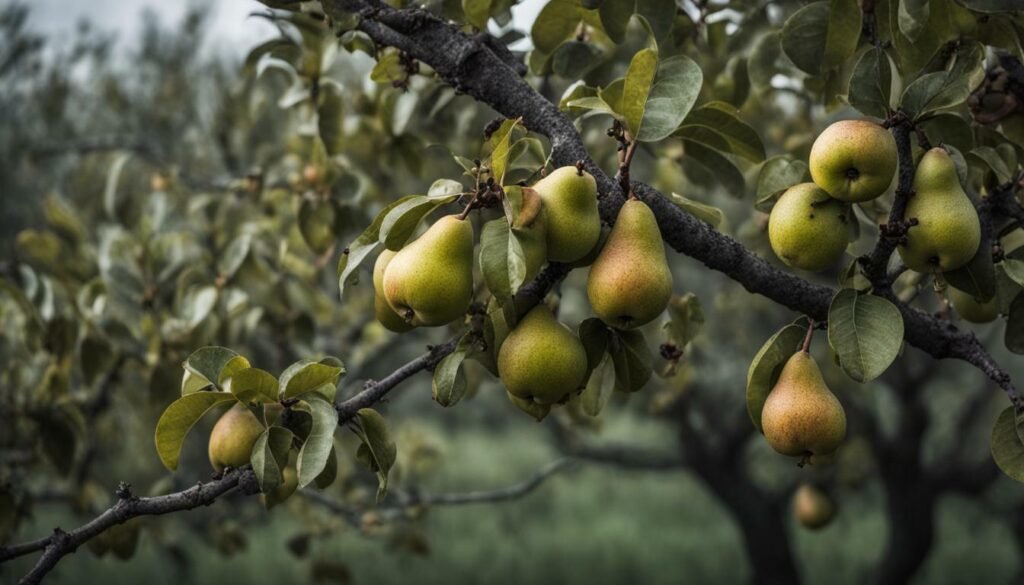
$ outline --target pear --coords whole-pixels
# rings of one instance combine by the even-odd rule
[[[209,440],[208,453],[210,461],[215,470],[220,471],[227,467],[237,468],[249,463],[252,449],[257,439],[264,430],[264,426],[249,409],[240,404],[236,404],[225,412],[213,427]]]
[[[996,319],[999,314],[999,299],[995,296],[987,302],[981,302],[972,295],[951,286],[947,286],[947,297],[958,315],[966,321],[973,323],[987,323]]]
[[[282,472],[282,481],[276,488],[269,493],[260,495],[265,508],[269,509],[283,502],[296,491],[298,484],[297,470],[294,463],[289,463]]]
[[[653,213],[645,203],[635,198],[624,202],[606,243],[590,270],[587,285],[587,292],[590,303],[595,312],[605,323],[620,329],[628,329],[648,323],[664,311],[672,294],[672,276],[668,266],[660,230]]]
[[[374,299],[374,309],[377,320],[387,329],[394,332],[407,332],[415,327],[408,323],[388,304],[383,291],[383,277],[385,269],[395,255],[395,251],[385,249],[379,254],[374,266],[373,277],[373,284],[375,292]]]
[[[557,403],[581,386],[587,371],[587,356],[581,341],[573,332],[556,320],[550,310],[544,305],[539,305],[527,313],[507,336],[501,346],[498,357],[498,373],[507,390],[512,396],[545,405]]]
[[[817,530],[829,524],[834,517],[837,509],[835,502],[823,491],[815,486],[806,483],[800,485],[794,494],[792,503],[794,516],[799,523],[810,530]]]
[[[836,450],[846,435],[846,419],[844,410],[835,395],[829,390],[813,357],[807,351],[797,351],[785,364],[776,383],[764,403],[761,418],[763,432],[769,444],[778,452],[785,455],[806,457],[824,455]]]
[[[391,307],[409,324],[415,326],[437,326],[444,325],[464,315],[473,295],[472,261],[473,257],[473,231],[471,222],[451,214],[440,219],[418,238],[397,252],[385,268],[382,281],[385,298]]]
[[[949,271],[962,267],[974,257],[979,248],[981,239],[980,221],[973,204],[960,185],[953,160],[944,149],[937,147],[926,152],[919,162],[913,181],[914,194],[906,206],[905,215],[906,220],[917,219],[917,225],[910,226],[906,236],[906,243],[899,246],[898,251],[905,264],[910,268],[919,272]]]
[[[768,223],[768,233],[771,246],[776,255],[787,265],[811,271],[820,271],[835,264],[842,256],[847,246],[848,224],[851,213],[848,205],[832,198],[823,190],[813,183],[803,183],[791,187],[781,196],[772,209]]]
[[[875,122],[864,120],[846,120],[834,123],[824,130],[813,143],[809,158],[809,166],[813,181],[833,197],[846,202],[863,202],[877,198],[889,188],[896,173],[898,161],[896,143],[890,132]]]
[[[601,225],[598,209],[596,181],[590,174],[573,166],[566,166],[555,170],[534,185],[533,189],[540,195],[547,213],[547,256],[549,260],[557,262],[573,262],[583,257],[594,248],[600,235]]]

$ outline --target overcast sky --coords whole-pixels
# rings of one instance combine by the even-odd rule
[[[116,32],[121,50],[128,47],[138,38],[141,16],[146,9],[158,13],[163,23],[179,22],[187,7],[198,2],[186,0],[34,0],[30,4],[32,27],[52,39],[67,38],[81,19],[88,18],[102,30]],[[262,19],[248,18],[249,14],[266,8],[255,0],[206,0],[197,4],[210,6],[210,32],[203,50],[224,50],[241,57],[254,45],[275,35],[274,27]],[[528,27],[547,0],[526,0],[512,10],[518,27]],[[0,0],[2,4],[10,0]]]

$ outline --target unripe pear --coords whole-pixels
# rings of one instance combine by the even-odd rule
[[[464,315],[473,295],[472,261],[473,257],[473,229],[469,220],[450,215],[440,219],[418,238],[397,252],[387,265],[382,280],[385,297],[391,307],[408,323],[414,326],[437,326],[444,325]]]
[[[973,323],[987,323],[996,319],[999,315],[999,302],[996,296],[986,302],[981,302],[972,295],[948,285],[947,290],[948,299],[959,316],[966,321]]]
[[[818,367],[812,356],[807,351],[797,351],[786,363],[775,385],[765,401],[761,416],[762,429],[768,443],[778,452],[785,455],[806,457],[831,453],[837,449],[846,435],[846,416],[841,404],[825,383]]]
[[[837,509],[835,502],[823,491],[815,486],[806,483],[800,485],[793,496],[793,515],[799,523],[810,530],[817,530],[829,524],[834,517]]]
[[[547,256],[549,260],[557,262],[573,262],[583,257],[592,250],[600,235],[601,226],[598,209],[596,181],[590,174],[573,166],[566,166],[555,170],[534,185],[533,189],[540,195],[547,213]]]
[[[590,270],[587,287],[589,301],[596,314],[607,324],[620,329],[627,329],[646,324],[663,312],[672,294],[672,276],[667,263],[663,241],[655,216],[648,206],[640,200],[630,199],[624,203],[605,245]]]
[[[249,463],[253,446],[259,436],[265,430],[262,424],[249,409],[240,404],[236,404],[224,413],[214,426],[209,439],[208,452],[210,461],[215,470],[220,471],[227,467],[237,468]]]
[[[374,296],[374,309],[377,320],[387,329],[394,332],[403,332],[411,330],[414,326],[406,322],[389,304],[384,296],[383,281],[384,270],[397,252],[386,249],[379,254],[374,266],[373,276]]]
[[[846,120],[834,123],[824,130],[814,142],[809,157],[810,172],[814,182],[833,197],[846,202],[862,202],[877,198],[889,188],[895,175],[898,161],[896,143],[890,132],[875,122],[864,120]]]
[[[919,272],[949,271],[962,267],[974,257],[979,248],[981,239],[980,221],[973,204],[960,185],[953,160],[944,149],[937,147],[925,153],[917,167],[913,182],[914,194],[909,201],[904,216],[909,221],[916,218],[917,223],[908,229],[905,244],[899,245],[898,251],[905,264],[910,268]]]
[[[587,357],[583,345],[577,336],[565,326],[557,321],[547,306],[539,305],[526,314],[504,340],[499,351],[498,360],[499,376],[510,394],[518,398],[548,405],[556,403],[581,386],[587,371]]]
[[[823,190],[813,183],[803,183],[789,188],[777,201],[770,213],[768,227],[769,240],[775,254],[788,265],[811,271],[818,271],[834,265],[843,255],[848,243],[848,226],[852,213],[847,204],[832,198]]]

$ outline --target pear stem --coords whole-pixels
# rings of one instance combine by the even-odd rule
[[[813,335],[816,324],[815,319],[809,319],[809,323],[805,337],[801,347],[801,351],[808,354]]]

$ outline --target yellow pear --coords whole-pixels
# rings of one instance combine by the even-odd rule
[[[375,292],[374,299],[374,309],[377,320],[387,329],[394,332],[403,332],[411,330],[414,326],[406,322],[388,303],[384,295],[383,286],[383,277],[386,267],[397,252],[386,249],[379,254],[374,266],[373,275],[373,284]]]
[[[834,517],[837,509],[835,502],[823,491],[815,486],[806,483],[800,485],[793,496],[793,515],[799,523],[810,530],[817,530],[829,524]]]
[[[987,323],[996,319],[999,315],[999,299],[995,296],[987,302],[981,302],[972,295],[948,285],[947,290],[948,298],[953,307],[963,320],[973,323]]]
[[[910,227],[906,236],[906,243],[899,246],[898,251],[905,264],[910,268],[919,272],[949,271],[962,267],[972,259],[980,246],[981,234],[980,221],[973,204],[960,185],[953,160],[944,149],[937,147],[926,152],[919,162],[913,181],[914,194],[908,202],[905,214],[906,220],[917,219],[917,224]]]
[[[264,430],[264,426],[249,409],[241,404],[237,404],[224,413],[214,426],[209,439],[208,451],[209,459],[215,470],[220,471],[227,467],[237,468],[249,463],[253,445]]]
[[[590,270],[587,285],[587,292],[590,303],[596,314],[606,323],[616,328],[627,329],[648,323],[664,311],[672,294],[672,276],[668,266],[660,230],[653,213],[645,203],[635,198],[624,202],[606,243]]]
[[[577,336],[565,326],[557,321],[546,305],[539,305],[526,314],[504,340],[499,351],[498,360],[499,376],[510,394],[515,397],[543,404],[555,404],[579,388],[584,381],[587,370],[587,357],[583,345]]]
[[[532,188],[540,195],[547,213],[547,256],[549,260],[557,262],[573,262],[583,257],[593,249],[600,235],[601,225],[597,202],[597,191],[595,179],[587,172],[578,170],[575,166],[566,166],[555,170],[535,184]]]
[[[773,206],[768,223],[769,240],[774,253],[787,265],[811,271],[819,271],[834,265],[843,255],[848,243],[848,223],[852,215],[848,205],[832,198],[823,190],[813,183],[803,183],[789,188]]]
[[[778,452],[785,455],[806,457],[823,455],[835,451],[846,435],[846,418],[842,405],[826,385],[819,369],[812,356],[807,351],[797,351],[786,363],[776,383],[764,403],[761,418],[763,432],[769,444]]]
[[[890,132],[877,123],[867,120],[846,120],[834,123],[824,130],[813,143],[809,158],[810,173],[814,182],[833,197],[846,202],[863,202],[877,198],[889,188],[896,173],[898,161],[896,143]]]
[[[444,325],[464,315],[473,295],[472,261],[473,257],[473,230],[470,221],[451,214],[440,219],[418,238],[397,252],[387,265],[382,280],[385,297],[392,308],[408,323],[414,326],[437,326]]]

